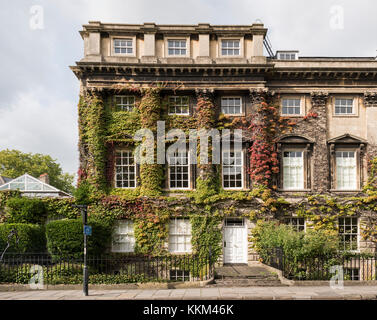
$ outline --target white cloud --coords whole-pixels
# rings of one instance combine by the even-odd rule
[[[17,149],[25,152],[40,153],[47,154],[58,160],[58,162],[64,164],[64,169],[71,173],[76,173],[77,169],[77,146],[78,136],[77,132],[76,107],[70,100],[58,100],[48,94],[48,90],[44,88],[39,89],[18,94],[14,99],[14,103],[6,108],[0,108],[0,149]]]

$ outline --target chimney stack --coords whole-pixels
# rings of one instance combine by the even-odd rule
[[[45,174],[41,174],[39,178],[39,180],[43,182],[44,183],[49,184],[49,177],[48,173],[43,173]]]

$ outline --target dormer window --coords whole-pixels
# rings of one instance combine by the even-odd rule
[[[238,39],[224,39],[222,40],[221,41],[221,55],[224,56],[240,56],[240,47],[241,49],[240,40]]]
[[[282,60],[297,60],[298,58],[298,52],[294,51],[278,51],[277,54],[277,59]]]
[[[168,55],[171,56],[186,56],[187,52],[186,45],[186,39],[169,39],[168,42]]]
[[[133,39],[131,38],[123,38],[121,39],[113,39],[113,41],[114,53],[117,54],[132,55],[133,53]]]

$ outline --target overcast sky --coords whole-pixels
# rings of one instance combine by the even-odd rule
[[[0,149],[10,148],[28,152],[49,154],[58,161],[66,172],[76,173],[78,168],[77,135],[77,107],[79,87],[78,81],[68,67],[83,57],[83,43],[78,31],[90,20],[99,20],[103,22],[134,23],[155,22],[161,24],[196,24],[200,22],[207,22],[213,24],[251,24],[258,19],[262,21],[268,29],[268,34],[274,50],[283,49],[298,49],[303,56],[376,56],[377,42],[377,2],[370,0],[324,1],[282,0],[152,0],[108,0],[104,1],[90,0],[2,0],[0,15]],[[37,4],[43,9],[44,25],[42,30],[35,25],[36,12],[31,12],[31,8]]]

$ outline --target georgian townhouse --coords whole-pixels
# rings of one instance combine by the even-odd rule
[[[303,57],[298,50],[278,51],[265,50],[267,29],[260,22],[249,25],[199,25],[114,24],[91,21],[80,31],[84,44],[83,58],[70,68],[80,81],[79,126],[80,180],[89,180],[101,197],[133,202],[138,199],[145,204],[151,202],[159,221],[166,224],[166,236],[161,236],[162,250],[177,254],[191,252],[195,246],[209,245],[201,240],[207,232],[219,232],[212,238],[220,243],[219,260],[225,263],[246,263],[255,257],[248,238],[255,222],[253,215],[271,217],[292,225],[300,231],[312,226],[305,215],[298,214],[303,203],[310,203],[310,197],[323,196],[337,201],[349,197],[363,197],[370,177],[372,160],[377,156],[377,61],[375,57]],[[166,133],[171,128],[180,129],[186,133],[194,129],[242,129],[242,149],[220,147],[220,164],[209,161],[209,164],[193,163],[188,151],[171,153],[166,163],[140,164],[135,160],[135,149],[141,143],[132,138],[138,129],[147,128],[158,138],[157,121],[164,121]],[[374,242],[362,235],[361,222],[372,213],[360,209],[349,215],[337,214],[335,226],[339,232],[345,249],[357,251],[374,249]],[[133,215],[117,219],[111,251],[117,252],[131,252],[142,246],[135,235],[139,224]],[[216,223],[209,223],[200,231],[192,218],[196,215],[207,219],[217,217]],[[286,199],[279,205],[269,207],[266,194],[271,199]],[[159,143],[156,139],[151,146],[155,146]],[[163,221],[161,211],[166,213]]]

